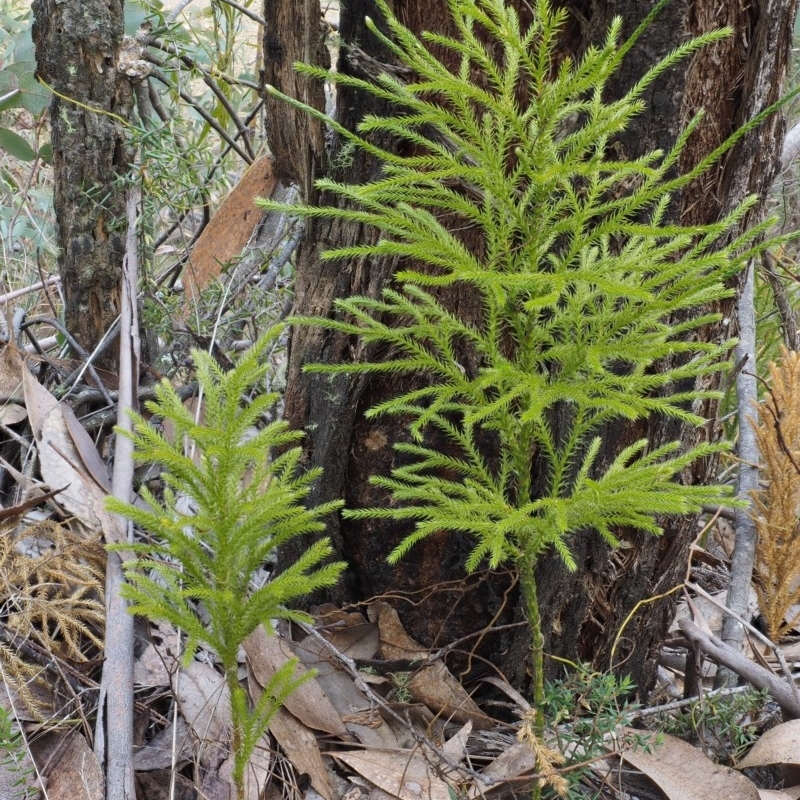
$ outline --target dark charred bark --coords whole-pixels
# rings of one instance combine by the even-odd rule
[[[621,95],[650,66],[691,35],[723,25],[732,26],[735,35],[665,74],[649,91],[647,108],[615,146],[630,157],[656,147],[668,149],[689,119],[703,107],[707,118],[688,146],[681,168],[688,169],[750,117],[778,98],[786,71],[797,0],[767,0],[760,9],[744,3],[715,3],[710,0],[672,0],[630,53],[611,91]],[[569,575],[554,554],[542,560],[537,573],[547,653],[631,674],[643,691],[653,682],[656,650],[671,618],[672,598],[657,598],[681,582],[695,525],[693,520],[665,520],[663,538],[620,532],[626,546],[614,553],[590,532],[576,534],[571,543],[579,568]],[[385,556],[407,531],[384,522],[345,522],[333,519],[330,530],[340,554],[351,564],[347,579],[333,600],[354,602],[383,593],[395,598],[406,627],[425,644],[442,644],[494,623],[518,620],[511,574],[464,577],[463,560],[471,544],[453,536],[433,537],[417,547],[397,567],[388,567]],[[305,429],[307,464],[323,466],[325,474],[315,490],[315,500],[343,497],[350,508],[385,504],[386,498],[367,482],[370,474],[388,472],[395,456],[392,445],[408,436],[400,419],[365,420],[364,411],[398,389],[391,381],[320,377],[302,374],[304,363],[338,362],[361,358],[358,342],[307,327],[292,332],[285,413],[294,426]],[[322,262],[320,250],[358,241],[373,234],[342,222],[309,221],[297,268],[295,311],[305,315],[330,315],[333,299],[354,294],[376,295],[390,276],[392,265],[378,262]],[[709,222],[753,192],[764,197],[778,160],[783,122],[778,114],[742,142],[717,169],[675,200],[674,215],[687,222]],[[564,53],[579,54],[589,43],[602,41],[612,17],[622,15],[629,35],[650,8],[635,0],[585,1],[567,4],[572,14],[564,36]],[[677,439],[715,438],[720,434],[715,421],[699,432],[686,430],[673,421],[654,419],[645,424],[609,426],[602,460],[607,462],[625,445],[647,436],[655,445]],[[369,0],[353,0],[342,7],[340,71],[358,72],[365,58],[348,58],[348,45],[355,45],[370,58],[388,60],[363,25],[364,16],[379,17]],[[484,638],[481,653],[513,679],[521,680],[527,659],[526,638],[504,632]],[[449,31],[447,0],[399,0],[393,5],[402,22],[414,30]],[[306,188],[324,173],[312,170],[323,160],[299,159],[296,150],[305,140],[289,141],[285,133],[270,142],[279,170]],[[376,165],[357,153],[350,162],[337,159],[333,142],[328,170],[336,178],[363,182],[378,173]],[[337,103],[340,122],[353,127],[365,113],[380,113],[380,108],[352,90],[341,90]],[[312,142],[325,137],[319,124],[306,120],[300,124],[297,111],[273,104],[268,111],[273,124],[297,131],[311,128]],[[292,95],[295,78],[288,80],[288,65],[304,56],[287,38],[271,71],[277,86]],[[480,310],[472,297],[451,295],[446,301],[474,319]],[[699,463],[684,479],[693,483],[712,480],[715,464]],[[277,20],[296,8],[291,0],[271,0],[265,5]],[[513,0],[524,20],[530,6],[522,0]],[[728,329],[705,331],[708,338],[729,334]],[[629,613],[642,601],[653,599],[640,607],[622,630]],[[714,421],[717,410],[710,405],[701,411]],[[568,424],[555,414],[554,428]]]
[[[125,190],[120,178],[128,171],[129,157],[125,144],[123,120],[127,120],[132,102],[130,83],[116,71],[116,61],[124,30],[122,0],[34,0],[33,37],[36,49],[38,76],[54,90],[50,108],[55,184],[54,203],[58,227],[59,265],[65,302],[65,324],[83,348],[92,352],[119,314],[119,285],[125,242]],[[113,370],[116,358],[111,350],[98,363]]]
[[[263,81],[316,108],[325,108],[324,88],[319,81],[310,80],[296,71],[292,66],[297,62],[320,66],[327,65],[329,58],[325,47],[319,0],[302,0],[274,3],[267,0],[264,5],[265,24]],[[275,168],[278,178],[286,183],[297,182],[307,202],[313,198],[313,181],[324,174],[326,167],[323,129],[319,124],[300,111],[276,103],[267,99],[266,127],[271,149],[282,154],[281,158],[275,159]]]
[[[667,75],[651,89],[647,110],[636,120],[618,144],[626,156],[635,156],[653,147],[669,148],[681,128],[702,108],[706,116],[684,153],[680,169],[688,170],[747,121],[780,98],[788,64],[796,1],[774,0],[760,5],[740,3],[719,4],[695,0],[670,3],[630,54],[620,75],[620,93],[649,66],[688,36],[729,25],[735,33]],[[683,582],[689,545],[697,532],[693,519],[664,520],[664,536],[658,539],[639,534],[624,536],[625,548],[613,552],[590,533],[576,536],[572,546],[580,566],[577,574],[566,574],[552,555],[539,568],[540,603],[546,628],[548,652],[572,660],[589,661],[599,668],[613,667],[632,676],[645,691],[655,678],[656,649],[671,619],[673,599],[659,596]],[[709,222],[738,205],[751,193],[765,198],[778,166],[784,121],[777,113],[749,135],[713,170],[695,182],[675,203],[674,216],[687,224]],[[646,436],[655,446],[680,438],[692,445],[702,437],[713,440],[720,435],[716,422],[699,431],[685,430],[671,420],[653,419],[647,426],[616,425],[606,434],[607,450],[600,457],[609,460],[620,447]],[[606,4],[583,22],[591,40],[599,39],[613,15],[622,15],[629,33],[644,13],[639,3],[625,1]],[[698,463],[684,479],[692,484],[713,481],[715,464]],[[705,330],[709,338],[730,335],[729,322],[735,319],[734,301],[720,308],[723,318],[722,328]],[[632,617],[613,650],[616,637],[637,603],[653,598]],[[717,409],[709,404],[700,412],[714,421]],[[757,208],[747,221],[755,222],[764,209]]]

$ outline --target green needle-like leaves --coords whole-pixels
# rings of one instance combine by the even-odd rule
[[[532,0],[533,22],[525,29],[514,9],[501,0],[449,0],[457,36],[416,35],[401,24],[384,0],[376,0],[389,34],[368,23],[372,32],[414,76],[408,83],[386,73],[371,81],[297,65],[298,69],[390,102],[386,116],[367,115],[355,132],[285,96],[327,124],[342,147],[364,151],[384,164],[380,177],[361,186],[324,180],[317,184],[330,205],[290,207],[264,200],[262,206],[307,217],[330,217],[378,229],[379,240],[328,250],[325,259],[392,257],[401,266],[378,298],[356,296],[338,300],[332,318],[297,317],[293,324],[318,326],[359,339],[386,356],[382,361],[307,365],[308,371],[414,377],[396,395],[367,412],[409,418],[412,443],[398,444],[398,467],[371,480],[388,494],[386,507],[346,510],[346,517],[409,520],[413,530],[388,556],[396,562],[424,537],[447,529],[473,538],[467,569],[510,562],[518,568],[532,633],[535,708],[542,708],[542,638],[535,577],[536,561],[546,549],[555,548],[568,568],[575,569],[569,538],[593,530],[614,546],[620,528],[660,533],[659,518],[692,512],[730,497],[723,486],[684,486],[679,477],[693,462],[724,449],[722,444],[705,444],[687,451],[675,444],[655,448],[641,440],[614,456],[613,444],[602,441],[614,422],[663,418],[695,427],[706,423],[696,410],[718,395],[709,388],[733,346],[703,330],[720,319],[713,309],[733,292],[730,280],[759,249],[769,221],[741,232],[741,221],[757,199],[748,199],[721,221],[685,226],[673,218],[674,198],[774,109],[767,109],[684,175],[677,172],[681,152],[701,117],[693,118],[672,149],[629,159],[615,156],[614,141],[644,108],[644,99],[656,78],[678,61],[731,33],[720,29],[689,40],[656,64],[621,98],[609,103],[605,89],[632,45],[664,3],[658,3],[630,40],[620,43],[621,21],[615,19],[602,46],[589,47],[579,60],[559,59],[559,36],[568,11]],[[481,298],[481,313],[468,319],[446,303],[448,286]],[[434,55],[432,44],[450,50],[458,65],[447,66]]]
[[[570,567],[569,534],[589,527],[615,543],[615,526],[659,532],[656,515],[689,512],[728,496],[721,487],[684,487],[675,477],[692,461],[720,448],[705,446],[685,454],[666,447],[651,453],[641,442],[605,466],[596,460],[600,433],[609,422],[661,416],[697,426],[705,422],[693,409],[716,393],[696,387],[725,363],[731,342],[705,341],[700,329],[717,320],[712,304],[732,294],[726,283],[758,246],[762,225],[730,239],[754,198],[715,224],[684,226],[667,219],[671,198],[733,145],[741,131],[691,173],[676,176],[674,167],[696,118],[669,153],[652,152],[631,160],[610,158],[608,145],[643,108],[644,92],[665,69],[730,32],[721,29],[690,40],[653,67],[619,101],[603,101],[604,88],[634,40],[619,43],[620,20],[615,20],[602,47],[590,47],[578,62],[555,59],[564,13],[539,0],[531,27],[524,30],[514,10],[499,0],[450,0],[458,37],[411,33],[378,1],[391,35],[370,29],[416,77],[409,84],[385,73],[371,82],[345,75],[326,76],[392,102],[392,114],[366,117],[354,133],[325,118],[341,139],[383,160],[383,176],[362,186],[320,180],[319,189],[348,201],[337,206],[293,208],[301,216],[328,216],[376,226],[383,234],[378,241],[327,251],[326,258],[395,256],[403,265],[379,298],[353,297],[337,300],[335,319],[299,317],[292,322],[321,326],[378,345],[391,355],[379,362],[308,365],[310,371],[426,376],[422,382],[368,412],[409,416],[416,446],[398,445],[407,457],[391,476],[373,478],[393,496],[392,508],[347,510],[350,517],[387,516],[414,519],[416,529],[390,556],[397,560],[420,538],[441,529],[472,533],[476,543],[467,565],[473,569],[486,557],[492,565],[554,546]],[[471,285],[482,297],[482,318],[469,321],[444,305],[433,292],[458,284]],[[453,445],[447,457],[423,444],[430,429],[438,429]],[[530,497],[534,459],[549,470],[543,495]],[[443,45],[460,59],[454,72],[434,57],[427,44]],[[570,431],[555,437],[548,420],[557,408],[571,420]],[[459,220],[484,246],[468,247],[444,217]],[[375,132],[406,146],[390,150],[376,144]],[[498,457],[491,459],[477,443],[489,434]],[[493,56],[482,37],[494,40]],[[297,66],[321,78],[325,72]]]
[[[276,327],[267,332],[229,372],[224,372],[207,352],[195,351],[193,356],[203,394],[203,414],[199,422],[166,380],[157,387],[157,400],[147,403],[147,411],[170,424],[175,433],[168,439],[142,416],[134,413],[133,439],[137,461],[161,465],[164,494],[159,499],[143,486],[141,506],[109,498],[108,508],[131,519],[153,538],[143,542],[114,548],[132,551],[138,558],[126,563],[125,595],[131,602],[131,612],[156,620],[167,620],[187,635],[185,661],[189,662],[200,645],[218,654],[231,696],[234,726],[235,778],[240,789],[248,759],[275,711],[291,691],[300,685],[291,662],[276,674],[257,705],[251,710],[246,692],[238,681],[238,652],[245,639],[262,623],[269,632],[272,619],[309,619],[286,605],[298,598],[336,582],[345,564],[327,561],[333,550],[327,537],[313,541],[297,561],[259,587],[252,584],[253,576],[279,546],[294,537],[323,532],[325,517],[341,506],[337,501],[308,508],[303,504],[320,470],[300,471],[300,447],[290,447],[303,436],[280,420],[263,425],[264,415],[274,407],[278,395],[254,393],[268,371],[267,352],[281,330]],[[274,450],[282,450],[281,456],[270,457]]]

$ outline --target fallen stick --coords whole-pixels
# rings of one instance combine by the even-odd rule
[[[679,623],[679,627],[691,643],[713,661],[728,668],[755,687],[766,690],[780,706],[785,720],[800,719],[800,706],[791,687],[771,671],[752,661],[717,637],[704,631],[689,619],[682,619]]]

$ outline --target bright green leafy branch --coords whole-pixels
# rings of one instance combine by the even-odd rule
[[[277,401],[276,394],[253,394],[269,370],[266,355],[280,328],[268,330],[228,373],[223,371],[209,354],[199,351],[192,353],[203,394],[203,417],[199,422],[166,380],[157,387],[157,400],[147,403],[148,412],[173,424],[175,441],[169,440],[142,416],[134,413],[133,439],[136,460],[163,466],[164,496],[160,499],[143,486],[141,507],[109,497],[108,508],[133,520],[140,528],[154,535],[152,540],[121,547],[138,557],[126,565],[126,594],[131,602],[131,612],[156,620],[168,620],[187,635],[186,660],[190,660],[201,645],[218,654],[230,694],[233,719],[234,777],[240,797],[244,797],[244,773],[248,760],[275,711],[303,680],[294,678],[296,659],[277,672],[253,708],[238,678],[238,651],[244,641],[261,623],[271,631],[271,619],[308,620],[307,614],[287,608],[288,603],[317,589],[335,584],[345,564],[326,561],[333,550],[327,537],[315,540],[295,562],[260,586],[252,586],[253,575],[280,545],[292,538],[323,531],[325,517],[339,508],[338,501],[307,508],[303,504],[320,470],[299,470],[301,432],[290,430],[285,421],[262,423]],[[273,450],[283,451],[272,459]]]
[[[317,187],[338,203],[291,208],[299,216],[335,218],[378,228],[380,240],[329,250],[324,259],[393,258],[400,265],[378,299],[362,296],[339,299],[332,318],[299,317],[293,321],[356,337],[387,357],[358,363],[308,365],[309,372],[419,377],[413,387],[370,409],[368,416],[398,415],[410,420],[411,442],[395,445],[402,456],[390,475],[371,478],[392,500],[386,507],[346,510],[347,517],[408,520],[414,529],[388,557],[396,562],[419,540],[442,529],[467,534],[475,541],[466,568],[510,562],[518,567],[532,634],[535,710],[543,707],[543,643],[534,570],[543,551],[554,547],[570,570],[575,568],[568,537],[578,531],[595,530],[614,546],[620,527],[660,533],[659,517],[691,513],[730,496],[722,486],[684,486],[679,475],[695,461],[723,450],[721,444],[702,444],[687,451],[677,442],[653,449],[646,439],[627,446],[609,463],[599,458],[608,422],[663,417],[698,427],[706,422],[695,410],[719,394],[706,387],[727,359],[732,342],[705,337],[703,329],[719,320],[714,304],[733,293],[728,281],[757,250],[767,222],[738,233],[754,197],[716,223],[686,226],[672,220],[672,201],[764,116],[744,127],[686,174],[678,174],[679,158],[701,115],[692,119],[669,152],[653,151],[633,159],[616,158],[612,142],[644,108],[643,95],[664,70],[731,32],[723,29],[689,40],[652,67],[618,100],[608,101],[606,89],[630,47],[662,6],[660,2],[628,41],[619,44],[621,20],[615,19],[602,46],[590,46],[579,60],[557,57],[559,36],[568,11],[537,0],[531,25],[524,29],[516,12],[501,0],[449,0],[457,37],[427,31],[418,37],[395,18],[384,0],[376,0],[391,34],[386,36],[369,20],[371,32],[416,76],[408,83],[387,72],[370,81],[300,65],[299,70],[390,102],[392,111],[385,116],[366,115],[355,132],[269,87],[270,91],[324,121],[345,145],[375,156],[384,166],[380,177],[362,186],[320,179]],[[479,320],[467,319],[442,301],[448,287],[469,287],[482,300]],[[452,53],[458,65],[451,70],[432,53],[431,45]],[[433,429],[451,443],[446,452],[427,443]],[[565,421],[557,434],[551,421],[555,412]],[[264,208],[287,209],[264,200]]]

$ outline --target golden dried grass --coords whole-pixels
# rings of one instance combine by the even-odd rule
[[[777,641],[787,634],[800,619],[800,613],[793,609],[800,601],[800,353],[783,348],[780,361],[769,363],[769,392],[765,400],[758,405],[755,432],[761,456],[761,488],[753,494],[753,514],[758,534],[756,561],[756,588],[760,609],[765,619],[769,636]]]
[[[15,530],[12,525],[0,526],[0,666],[4,680],[23,702],[34,716],[41,716],[48,710],[41,705],[50,692],[36,691],[36,684],[43,682],[52,688],[52,675],[47,673],[47,664],[30,660],[22,644],[29,642],[35,645],[38,652],[73,662],[84,662],[102,653],[105,612],[103,595],[105,564],[105,549],[99,541],[88,541],[65,525],[46,520],[20,526]]]

